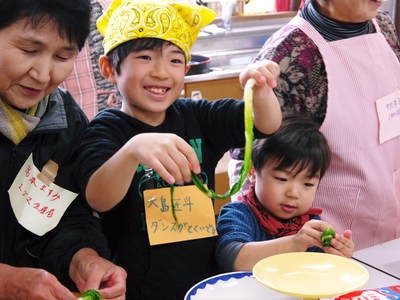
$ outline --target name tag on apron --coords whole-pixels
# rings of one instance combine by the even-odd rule
[[[173,201],[171,199],[170,188],[152,189],[144,191],[144,203],[147,229],[150,245],[162,244],[211,237],[217,235],[214,211],[211,199],[204,194],[194,186],[183,186],[174,188]],[[177,220],[176,222],[173,216],[172,205],[174,205],[175,213]]]
[[[33,163],[33,159],[31,154],[18,173],[13,183],[8,191],[12,208],[15,215],[19,223],[25,228],[35,234],[41,236],[55,227],[59,222],[65,211],[78,194],[72,192],[62,188],[51,182],[46,183],[40,180],[41,177],[40,172]]]
[[[379,122],[379,139],[380,145],[391,139],[396,137],[400,135],[400,90],[395,92],[377,100],[376,105]]]

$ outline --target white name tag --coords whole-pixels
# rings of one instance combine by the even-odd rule
[[[15,215],[18,221],[23,227],[39,236],[43,235],[55,227],[59,222],[65,211],[78,194],[72,192],[62,188],[53,183],[45,183],[37,177],[40,173],[33,163],[33,159],[31,154],[16,176],[12,185],[8,191],[12,208]]]
[[[395,92],[377,100],[376,105],[379,122],[379,139],[380,145],[387,141],[400,135],[400,90]]]

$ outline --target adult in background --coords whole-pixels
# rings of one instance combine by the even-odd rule
[[[119,107],[121,103],[121,99],[120,95],[113,85],[106,80],[101,74],[98,63],[99,59],[103,54],[103,49],[102,44],[103,38],[96,26],[96,22],[106,8],[111,4],[112,0],[90,0],[91,8],[90,32],[87,41],[75,60],[73,69],[71,73],[63,82],[60,86],[68,90],[85,113],[90,121],[99,112],[108,107]]]
[[[78,188],[72,174],[74,168],[75,150],[81,138],[81,132],[87,127],[87,118],[67,91],[56,88],[70,73],[77,53],[82,47],[89,31],[90,4],[88,0],[65,1],[61,0],[0,0],[0,184],[0,299],[20,300],[25,299],[77,299],[66,287],[83,291],[90,288],[99,289],[104,299],[124,299],[126,274],[124,270],[105,259],[109,254],[107,243],[102,234],[98,218],[94,217],[85,200],[77,194]]]
[[[356,249],[360,249],[400,237],[400,161],[398,153],[400,146],[400,117],[399,113],[400,103],[400,46],[394,25],[387,15],[379,11],[381,0],[309,0],[293,20],[269,38],[255,60],[269,59],[279,64],[281,71],[279,82],[275,91],[280,101],[284,113],[296,111],[307,114],[321,125],[320,129],[326,137],[332,152],[332,163],[325,176],[321,181],[316,197],[315,206],[323,209],[322,217],[340,231],[352,229]],[[241,150],[233,150],[230,171],[231,180],[235,181],[240,164]]]

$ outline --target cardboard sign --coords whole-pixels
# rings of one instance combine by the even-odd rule
[[[173,201],[171,201],[170,188],[153,189],[144,191],[144,202],[147,228],[150,244],[153,245],[176,242],[209,237],[217,235],[216,228],[214,211],[211,199],[204,194],[193,185],[189,186],[175,187],[173,197]],[[174,205],[177,222],[173,218],[172,205]]]
[[[11,204],[14,214],[18,221],[23,227],[37,235],[42,236],[56,226],[59,222],[65,211],[78,194],[69,191],[53,183],[48,184],[51,180],[49,179],[44,182],[40,180],[40,173],[33,163],[32,153],[20,170],[8,191]]]

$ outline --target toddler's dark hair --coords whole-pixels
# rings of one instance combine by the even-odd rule
[[[267,161],[273,159],[278,161],[277,170],[287,170],[291,171],[296,170],[297,174],[310,166],[310,171],[309,178],[314,177],[319,174],[320,178],[322,178],[330,164],[331,154],[327,141],[323,134],[319,130],[319,125],[314,122],[310,117],[296,114],[292,114],[285,117],[279,130],[267,138],[256,140],[253,145],[252,156],[254,168],[256,172],[260,171]]]

